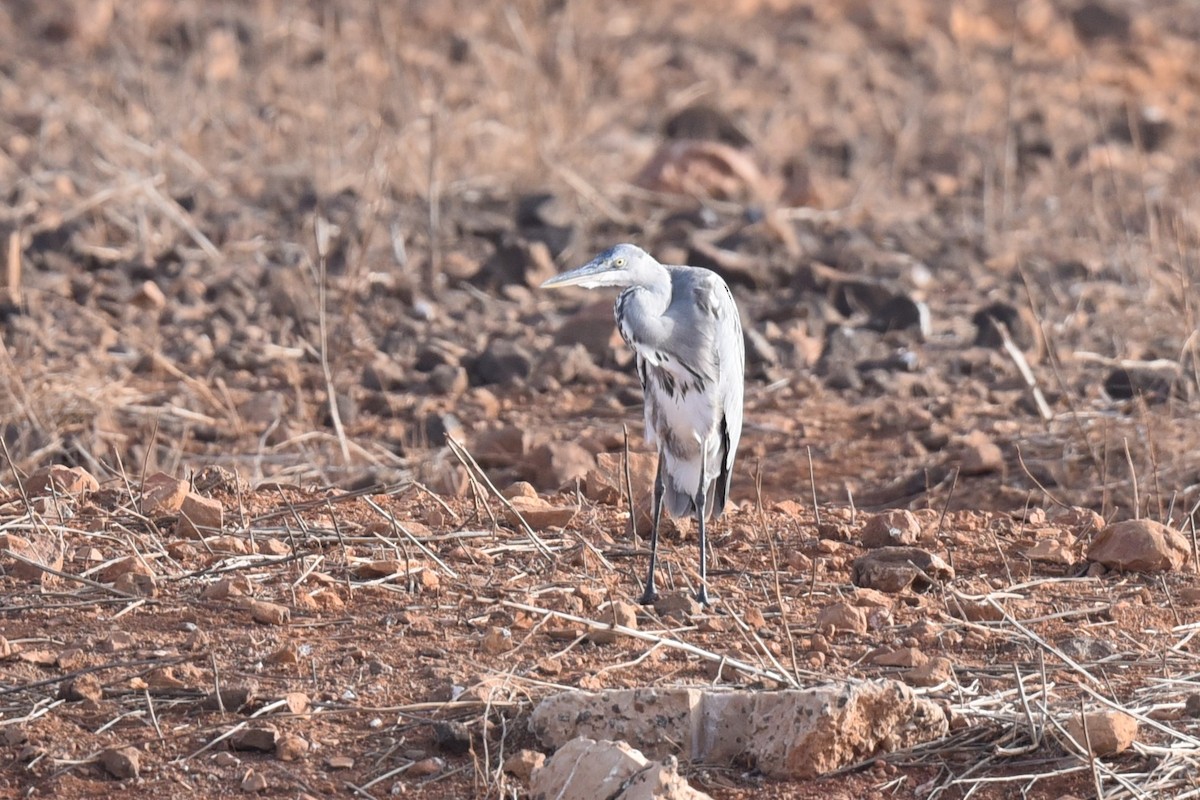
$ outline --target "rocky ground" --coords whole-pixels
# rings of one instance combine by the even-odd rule
[[[66,797],[213,795],[507,797],[548,790],[531,766],[554,751],[635,762],[558,737],[623,738],[712,797],[1184,797],[1198,794],[1195,513],[1200,501],[1195,331],[1200,23],[1189,2],[789,2],[239,3],[74,1],[0,6],[0,229],[4,268],[0,289],[0,795]],[[724,274],[742,310],[747,348],[746,421],[730,510],[713,529],[711,609],[686,601],[697,580],[694,526],[673,520],[665,533],[662,604],[638,608],[652,458],[642,442],[640,393],[605,294],[535,291],[540,281],[619,240]],[[673,695],[681,689],[753,690],[727,749],[639,727],[647,695],[603,695],[626,730],[530,727],[542,700],[564,691],[662,690],[686,720],[733,695]],[[822,749],[774,751],[775,713],[826,681],[907,698],[908,718],[850,699]]]

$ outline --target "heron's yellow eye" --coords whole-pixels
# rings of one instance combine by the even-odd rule
[[[615,267],[623,267],[625,264],[625,257],[617,257],[613,263]]]

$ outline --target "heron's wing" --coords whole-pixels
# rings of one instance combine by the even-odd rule
[[[700,314],[711,319],[712,339],[710,346],[715,357],[716,400],[720,414],[718,426],[720,465],[715,480],[714,514],[723,509],[727,499],[732,477],[732,470],[741,433],[743,417],[745,348],[739,313],[728,285],[714,273],[709,272],[695,285],[696,306]]]

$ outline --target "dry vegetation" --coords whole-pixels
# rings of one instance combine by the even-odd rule
[[[765,782],[751,769],[688,768],[689,779],[716,797],[1140,797],[1195,796],[1200,736],[1196,561],[1156,575],[1089,570],[1084,557],[1095,530],[1060,512],[1082,506],[1108,521],[1149,517],[1193,535],[1200,494],[1196,330],[1200,99],[1200,18],[1189,2],[788,2],[210,2],[17,1],[0,6],[0,443],[0,533],[30,541],[33,559],[5,539],[0,607],[0,794],[63,797],[215,795],[514,796],[525,784],[500,769],[510,752],[535,745],[524,725],[532,703],[558,688],[690,683],[761,686],[903,673],[886,655],[911,647],[953,663],[950,679],[923,690],[953,712],[950,738],[812,783]],[[611,299],[533,292],[539,280],[618,240],[636,240],[664,259],[715,264],[732,282],[750,336],[746,427],[732,510],[714,535],[716,605],[709,613],[642,614],[639,637],[593,644],[588,627],[608,624],[603,603],[636,597],[645,551],[627,536],[625,503],[572,489],[597,458],[640,449],[640,400],[625,351],[611,340]],[[927,541],[958,573],[929,591],[867,596],[850,582],[864,524],[877,510],[913,508]],[[1139,719],[1138,743],[1112,759],[1079,757],[1057,725],[1079,710],[1117,706]],[[185,478],[224,509],[222,528],[202,540],[149,506],[143,483],[158,471]],[[49,464],[81,465],[101,482],[84,497],[31,498],[28,477]],[[528,480],[567,518],[523,525],[500,492]],[[694,542],[683,523],[667,535],[667,586],[683,592],[694,578]],[[819,629],[817,613],[844,598],[870,612],[866,633]],[[140,751],[140,777],[119,783],[95,759],[103,749],[129,745]],[[267,720],[289,744],[264,753],[228,748],[236,734]],[[445,721],[465,723],[469,752],[444,742]],[[1058,536],[1057,561],[1028,558],[1031,545]],[[900,318],[924,302],[931,326],[922,334]]]

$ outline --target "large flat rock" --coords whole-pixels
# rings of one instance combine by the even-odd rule
[[[782,691],[714,691],[691,688],[647,688],[596,693],[567,692],[547,698],[532,712],[531,728],[545,747],[557,748],[579,736],[624,741],[655,759],[674,754],[696,761],[716,765],[752,762],[765,774],[777,778],[807,778],[831,772],[854,761],[945,736],[949,726],[943,710],[933,702],[916,696],[910,688],[896,681],[877,680]]]

